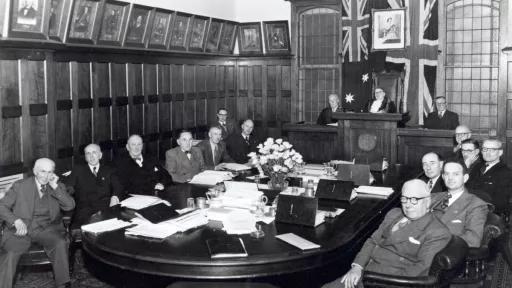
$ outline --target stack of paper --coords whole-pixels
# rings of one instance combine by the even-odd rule
[[[126,235],[131,235],[149,237],[153,238],[162,239],[172,235],[178,232],[178,226],[164,222],[156,224],[137,218],[132,219],[132,223],[138,224],[137,226],[127,229],[125,232]]]
[[[114,218],[81,226],[81,230],[87,232],[93,233],[95,234],[119,229],[132,225],[132,223]]]
[[[173,219],[163,222],[161,223],[168,223],[172,224],[176,226],[179,232],[183,232],[193,228],[208,224],[208,219],[203,211],[199,210],[196,210],[189,213],[183,215],[177,218]]]
[[[242,164],[234,163],[225,163],[223,164],[225,169],[235,171],[239,171],[250,170],[251,168],[250,166]]]
[[[207,211],[207,216],[208,220],[219,221],[223,222],[231,218],[234,211],[233,209],[223,208],[209,208]]]
[[[363,194],[376,195],[376,196],[389,197],[394,191],[393,189],[389,187],[369,186],[360,186],[355,189],[357,193]]]
[[[255,216],[246,210],[238,210],[230,214],[232,217],[227,218],[223,223],[224,229],[227,234],[247,234],[256,231],[256,220]]]
[[[191,184],[210,185],[212,186],[224,181],[232,179],[233,176],[231,172],[225,171],[206,170],[194,176],[190,182]]]
[[[224,182],[226,188],[226,192],[221,196],[222,200],[223,206],[230,207],[249,209],[257,202],[261,199],[264,192],[258,191],[258,185],[255,183],[245,182],[229,181]]]
[[[165,203],[166,205],[170,206],[170,203],[167,201],[155,196],[141,195],[135,194],[131,194],[131,197],[128,198],[124,200],[120,203],[122,207],[125,207],[136,210],[142,209],[153,205],[161,203]]]

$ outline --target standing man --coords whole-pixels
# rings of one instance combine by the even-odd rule
[[[102,158],[102,153],[100,147],[96,144],[90,144],[85,147],[84,151],[86,163],[80,164],[74,166],[71,173],[64,183],[68,186],[68,191],[72,191],[76,202],[76,208],[74,212],[72,223],[72,228],[77,228],[86,223],[91,216],[98,211],[105,209],[110,206],[118,204],[123,197],[123,188],[112,167],[100,162]]]
[[[218,169],[222,167],[221,163],[228,162],[233,162],[230,156],[226,150],[226,144],[221,140],[222,136],[221,128],[214,126],[209,129],[209,134],[208,132],[209,139],[202,141],[198,144],[198,148],[201,150],[205,166],[205,169],[212,170]]]
[[[453,161],[447,161],[444,165],[442,176],[447,187],[447,192],[436,193],[432,195],[432,208],[433,212],[449,229],[452,234],[459,236],[465,240],[469,247],[480,247],[485,224],[489,210],[488,204],[473,194],[469,193],[464,185],[469,177],[466,169],[461,163]]]
[[[182,183],[190,181],[194,176],[204,170],[205,165],[202,154],[200,149],[196,147],[192,147],[192,135],[190,131],[183,130],[180,134],[177,142],[179,146],[171,149],[166,152],[166,168],[176,182]]]
[[[226,143],[228,152],[232,159],[237,163],[241,164],[245,164],[249,163],[250,159],[247,155],[251,152],[256,152],[259,141],[252,133],[254,128],[254,122],[250,119],[246,119],[241,126],[241,133],[234,133],[228,138]]]
[[[377,230],[368,238],[352,263],[352,267],[343,277],[323,286],[323,288],[349,288],[356,287],[362,276],[363,270],[392,275],[405,276],[418,276],[427,275],[434,256],[446,246],[451,238],[450,232],[429,210],[431,199],[425,183],[418,179],[414,179],[404,183],[400,199],[402,208],[395,208],[389,211]]]
[[[461,149],[458,151],[461,151],[462,160],[464,161],[464,164],[468,171],[468,173],[470,176],[474,168],[480,166],[482,162],[482,159],[480,155],[480,146],[477,140],[471,139],[466,139],[461,142]]]
[[[143,139],[138,135],[134,134],[129,137],[126,146],[127,153],[120,155],[116,160],[116,173],[122,185],[124,192],[130,194],[137,194],[154,195],[156,191],[162,191],[168,186],[172,184],[172,179],[165,169],[153,159],[142,154],[143,146]]]
[[[440,177],[443,165],[443,161],[441,159],[439,155],[433,152],[429,152],[422,157],[422,165],[424,173],[418,178],[422,180],[427,183],[427,188],[429,192],[434,193],[446,191],[446,187],[442,177]]]
[[[54,172],[55,164],[51,159],[41,158],[35,161],[33,169],[34,176],[15,182],[6,194],[0,201],[0,219],[6,223],[1,240],[0,259],[0,287],[7,288],[12,287],[13,279],[19,258],[30,248],[32,241],[42,245],[52,264],[55,280],[57,287],[68,287],[70,282],[68,252],[68,244],[64,235],[65,230],[62,221],[60,210],[69,211],[76,207],[73,199],[66,191],[65,185],[58,182],[59,178]]]
[[[339,96],[336,94],[330,94],[328,97],[329,107],[324,108],[319,115],[317,120],[317,124],[321,125],[325,125],[338,122],[337,121],[337,120],[332,118],[332,113],[337,112],[343,112],[343,110],[341,106]]]
[[[437,96],[435,100],[437,111],[429,113],[427,118],[425,119],[424,128],[432,129],[436,129],[453,130],[459,125],[458,114],[454,112],[447,110],[446,98],[443,96]]]
[[[225,140],[235,131],[235,124],[233,120],[229,118],[228,117],[228,111],[224,108],[220,108],[217,113],[217,121],[210,126],[217,126],[221,129],[222,133],[222,139]]]

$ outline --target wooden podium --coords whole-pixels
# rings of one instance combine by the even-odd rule
[[[402,119],[402,114],[378,113],[351,113],[335,112],[332,117],[338,120],[338,131],[339,143],[343,143],[343,157],[346,159],[356,158],[356,162],[369,164],[374,163],[381,163],[384,156],[391,165],[397,162],[397,122]]]

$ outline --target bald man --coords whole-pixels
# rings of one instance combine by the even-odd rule
[[[190,131],[183,130],[180,134],[177,142],[179,146],[166,151],[166,168],[176,182],[183,183],[190,181],[195,175],[203,171],[205,167],[203,156],[200,149],[197,147],[193,147],[192,142],[193,138]]]
[[[53,266],[54,276],[57,287],[68,287],[70,281],[68,255],[68,244],[64,235],[64,228],[62,221],[61,210],[70,211],[76,206],[72,197],[67,193],[65,185],[59,182],[59,177],[54,173],[55,163],[49,158],[40,158],[34,163],[33,172],[34,176],[15,182],[6,194],[0,201],[0,219],[5,222],[1,243],[0,256],[0,287],[7,288],[12,287],[13,279],[20,256],[30,248],[32,241],[43,246]]]
[[[230,163],[234,161],[230,156],[226,150],[226,144],[222,139],[222,132],[220,127],[214,126],[209,129],[208,134],[209,138],[201,142],[196,146],[201,150],[205,166],[205,169],[212,170],[217,170],[223,167],[223,163]]]
[[[116,173],[123,187],[124,192],[130,194],[135,194],[154,195],[159,191],[163,191],[164,190],[173,183],[172,177],[167,172],[154,158],[143,154],[143,139],[138,135],[134,134],[129,137],[126,146],[126,153],[120,155],[116,160]]]
[[[254,126],[254,122],[250,119],[246,119],[241,126],[241,132],[233,134],[226,140],[227,150],[232,159],[237,163],[242,164],[247,164],[250,158],[247,155],[251,152],[256,152],[257,150],[256,146],[261,142],[258,139],[253,133]]]
[[[439,96],[435,98],[436,111],[429,113],[424,123],[424,128],[432,129],[436,129],[451,130],[455,129],[459,124],[458,114],[454,112],[447,110],[447,102],[445,96]]]
[[[90,144],[85,147],[84,152],[86,162],[82,164],[78,164],[74,166],[70,175],[65,181],[69,192],[73,194],[76,202],[76,208],[73,214],[72,224],[72,228],[78,228],[89,220],[90,216],[99,211],[119,203],[124,197],[123,188],[114,169],[105,163],[101,163],[102,155],[100,147],[96,144]]]
[[[462,155],[460,150],[461,148],[462,143],[464,140],[471,139],[472,135],[471,131],[468,126],[464,125],[460,125],[455,128],[454,133],[454,146],[453,151],[455,154],[456,158],[461,159],[462,159]]]
[[[332,118],[332,113],[337,112],[343,112],[340,101],[339,96],[336,94],[329,94],[328,99],[329,107],[323,109],[320,114],[317,120],[317,124],[322,125],[326,125],[332,123],[336,123],[337,121],[338,120]]]
[[[340,287],[352,288],[361,285],[360,280],[364,270],[391,275],[406,276],[426,276],[435,255],[446,246],[451,238],[451,234],[447,227],[438,220],[429,210],[431,203],[430,194],[424,182],[418,179],[414,179],[404,183],[400,199],[402,208],[395,208],[389,211],[377,230],[366,241],[352,264],[352,268],[342,277],[323,286],[323,288],[336,288]]]

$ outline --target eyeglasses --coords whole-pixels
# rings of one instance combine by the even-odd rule
[[[466,152],[471,153],[469,152],[473,152],[477,149],[461,149],[462,152]]]
[[[409,201],[411,204],[416,205],[420,199],[421,200],[429,197],[431,196],[419,197],[411,197],[401,196],[400,199],[401,203],[407,203]]]
[[[225,114],[218,113],[217,115],[222,116],[227,116],[228,114],[227,113]]]
[[[500,148],[489,148],[485,147],[481,149],[483,153],[484,152],[494,152],[502,149]]]

